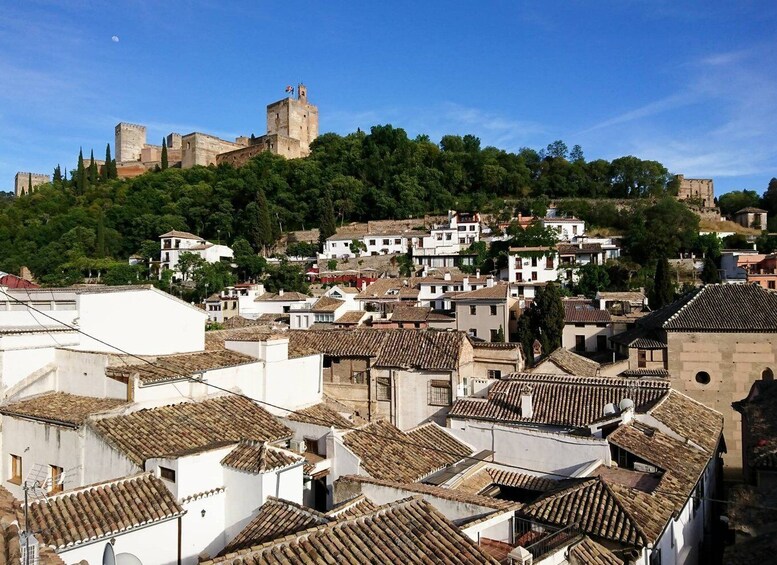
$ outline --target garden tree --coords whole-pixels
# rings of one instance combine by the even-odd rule
[[[709,234],[698,235],[693,247],[694,252],[705,257],[710,256],[717,263],[719,260],[721,253],[721,241],[716,233],[707,233]]]
[[[102,278],[102,283],[109,285],[126,285],[139,284],[144,282],[145,276],[141,266],[137,265],[131,265],[124,263],[116,263],[108,268],[105,274]]]
[[[330,237],[336,233],[336,224],[333,205],[331,196],[328,190],[324,190],[324,195],[320,203],[320,210],[321,216],[319,228],[319,246],[321,250],[323,250],[324,242]]]
[[[759,253],[768,254],[774,253],[777,249],[777,237],[769,235],[768,233],[764,232],[757,238],[756,242],[756,246]]]
[[[525,315],[528,315],[533,339],[537,339],[542,345],[544,352],[549,353],[561,346],[564,323],[564,309],[559,286],[555,283],[549,283],[543,288],[539,288],[534,300]]]
[[[168,167],[168,154],[166,140],[163,136],[163,139],[161,153],[161,170],[166,170]]]
[[[86,170],[84,165],[82,148],[80,149],[78,158],[76,174],[76,188],[78,192],[82,194],[86,192],[87,185],[87,181]]]
[[[160,253],[160,246],[158,241],[148,240],[144,240],[138,248],[137,255],[141,256],[144,260],[151,261],[155,261],[159,259]]]
[[[410,252],[398,255],[398,269],[400,276],[407,277],[411,277],[415,269],[415,265],[412,259]]]
[[[329,259],[326,264],[327,266],[327,270],[329,271],[333,271],[337,269],[338,264],[338,260],[333,258],[334,259]]]
[[[209,263],[203,262],[192,271],[191,275],[198,296],[204,299],[214,293],[218,293],[228,286],[234,285],[236,281],[236,277],[232,273],[228,264],[221,262]]]
[[[286,255],[292,257],[315,257],[318,250],[317,245],[305,242],[292,242],[287,244],[286,251]]]
[[[60,182],[63,180],[60,166],[59,164],[55,167],[53,175],[53,182]]]
[[[607,266],[589,263],[578,268],[579,281],[576,286],[576,293],[584,295],[589,298],[594,298],[597,292],[607,289],[610,285],[610,281]]]
[[[649,306],[652,310],[656,310],[672,302],[674,295],[674,285],[668,261],[666,257],[662,257],[657,260],[653,285],[649,297]]]
[[[367,247],[363,241],[358,239],[352,239],[350,244],[350,248],[351,252],[358,256],[362,252],[367,252]]]
[[[629,217],[630,224],[624,238],[624,246],[629,255],[637,262],[644,265],[652,263],[660,257],[676,257],[680,251],[691,249],[698,235],[699,227],[699,217],[673,197],[664,197],[653,205],[636,207]]]
[[[490,272],[487,263],[489,260],[489,248],[485,241],[478,241],[473,243],[466,249],[459,252],[460,256],[472,256],[472,265],[462,264],[461,263],[460,268],[463,272],[470,273],[474,273],[479,270],[484,273]]]
[[[585,162],[585,160],[582,147],[578,144],[573,146],[573,147],[569,155],[569,159],[574,162]]]
[[[232,247],[234,254],[234,261],[237,266],[237,272],[239,281],[255,280],[264,273],[267,267],[267,262],[265,258],[257,255],[252,248],[246,239],[241,237],[234,241]]]
[[[723,240],[723,244],[724,248],[729,249],[751,249],[751,246],[746,236],[742,234],[737,233],[730,236],[725,237]]]
[[[611,196],[619,198],[635,198],[651,196],[660,196],[668,193],[669,186],[674,178],[663,165],[655,161],[645,161],[633,156],[627,156],[613,160],[611,164],[610,177],[612,185]]]
[[[720,283],[721,281],[719,272],[716,264],[711,255],[707,255],[705,259],[703,269],[700,277],[703,283],[708,284]]]
[[[92,149],[91,151],[90,160],[90,164],[88,170],[88,178],[90,185],[96,184],[99,179],[98,168],[97,170],[97,165],[94,159],[94,153]]]
[[[500,324],[498,331],[497,330],[496,342],[503,343],[505,342],[505,334],[503,326]]]
[[[269,292],[277,292],[280,290],[298,292],[306,294],[308,290],[308,286],[303,272],[301,268],[288,262],[287,260],[281,259],[280,263],[276,266],[270,266],[267,270],[267,275],[264,281],[265,288]]]
[[[721,195],[718,199],[718,206],[724,216],[732,216],[738,211],[747,207],[759,207],[761,204],[761,198],[755,190],[744,190],[742,191],[734,191]]]
[[[760,206],[767,210],[769,217],[777,217],[777,178],[772,178],[769,183],[761,201]]]
[[[100,172],[100,180],[105,181],[112,179],[111,172],[111,157],[110,144],[107,144],[106,147],[105,160],[105,164],[101,167]]]
[[[533,365],[532,348],[534,340],[534,335],[529,314],[529,309],[523,311],[523,313],[518,319],[516,333],[518,342],[521,344],[525,362],[527,366]]]
[[[28,190],[31,194],[33,188],[32,185],[32,175],[33,174],[29,173],[28,178]]]
[[[189,281],[193,274],[204,266],[206,262],[202,257],[194,253],[188,252],[182,252],[179,256],[177,268],[181,275],[184,282]]]

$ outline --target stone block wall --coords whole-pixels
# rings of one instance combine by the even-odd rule
[[[146,145],[146,127],[141,125],[121,122],[115,126],[115,158],[117,163],[121,162],[140,161],[142,148]]]
[[[182,155],[181,162],[182,168],[190,168],[197,165],[207,166],[212,164],[216,164],[216,156],[240,148],[238,144],[221,139],[216,137],[201,133],[195,132],[182,137]]]
[[[701,204],[702,208],[711,208],[715,206],[714,201],[714,185],[712,179],[698,179],[686,178],[682,175],[677,175],[680,182],[678,193],[678,200],[698,200]]]
[[[14,192],[17,197],[31,192],[38,186],[51,182],[51,178],[50,175],[39,173],[33,173],[20,171],[16,173],[14,181]]]

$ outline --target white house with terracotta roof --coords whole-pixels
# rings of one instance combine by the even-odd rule
[[[507,342],[517,330],[517,321],[520,314],[520,305],[518,300],[510,295],[510,289],[507,283],[497,283],[491,276],[487,281],[486,286],[477,290],[457,294],[450,299],[455,304],[456,320],[456,329],[467,333],[470,337],[490,342]]]
[[[179,260],[182,253],[191,253],[200,257],[208,263],[230,261],[234,256],[233,250],[227,246],[212,243],[194,234],[187,232],[174,230],[159,236],[161,249],[159,274],[160,279],[164,270],[173,270],[175,279],[186,277],[178,269]]]
[[[326,290],[320,298],[311,304],[307,302],[300,304],[295,304],[290,307],[290,329],[308,329],[315,324],[332,324],[348,312],[360,311],[360,305],[356,300],[359,291],[352,287],[343,287],[335,285]]]
[[[555,231],[559,241],[571,241],[574,237],[582,236],[585,232],[585,222],[579,218],[571,217],[545,217],[539,221],[543,228],[549,228]]]
[[[451,311],[455,308],[450,299],[457,293],[474,291],[485,287],[489,278],[478,271],[473,275],[454,270],[445,270],[441,271],[425,272],[424,276],[413,279],[413,284],[418,290],[418,305],[427,306],[439,311]]]
[[[606,310],[598,308],[590,300],[566,299],[563,301],[564,311],[564,326],[562,334],[562,347],[580,353],[601,353],[606,351],[610,348],[609,341],[613,334],[613,325],[610,313]]]
[[[461,252],[480,240],[481,230],[479,213],[464,213],[450,210],[448,214],[448,219],[446,223],[433,225],[429,234],[419,239],[412,251],[414,261],[421,265],[434,268],[449,267],[457,267],[463,264],[471,263],[471,258],[460,255]]]
[[[558,253],[554,248],[537,246],[538,247],[511,247],[508,252],[508,266],[501,274],[501,279],[509,282],[511,286],[511,294],[522,299],[533,299],[536,294],[537,288],[558,280]]]

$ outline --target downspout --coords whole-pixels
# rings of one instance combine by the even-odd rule
[[[177,522],[178,520],[178,532],[177,553],[177,565],[181,565],[182,559],[182,518],[183,517],[179,516]]]

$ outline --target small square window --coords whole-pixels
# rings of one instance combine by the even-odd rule
[[[476,315],[477,309],[476,305],[470,305],[469,309],[470,311],[470,315]]]
[[[376,396],[378,401],[387,401],[391,400],[391,386],[389,378],[377,378],[376,381],[377,390],[376,391]]]
[[[497,315],[497,306],[495,305],[491,305],[490,308],[490,315],[495,316]]]
[[[487,377],[490,379],[500,379],[501,377],[501,370],[495,370],[491,369],[487,371]]]
[[[165,467],[160,466],[159,469],[160,473],[160,477],[165,480],[175,483],[176,479],[176,474],[175,470]]]
[[[11,470],[9,482],[20,485],[22,481],[22,473],[23,467],[22,462],[22,458],[23,457],[11,454]]]
[[[446,381],[431,381],[429,392],[429,405],[440,406],[447,406],[451,404],[451,385]]]
[[[50,492],[53,493],[61,492],[63,490],[64,476],[64,471],[62,467],[51,465],[50,468],[50,475],[51,483]]]

